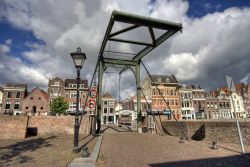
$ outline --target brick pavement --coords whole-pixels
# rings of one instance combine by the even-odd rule
[[[152,167],[175,166],[209,166],[224,166],[228,167],[232,166],[250,166],[250,155],[241,156],[236,148],[240,148],[232,144],[221,144],[225,149],[221,148],[218,150],[212,150],[210,143],[199,141],[188,141],[183,144],[179,143],[179,139],[175,137],[169,136],[162,136],[150,134],[140,134],[133,132],[126,132],[117,127],[107,128],[104,132],[103,140],[99,156],[97,163],[97,167]],[[249,154],[250,152],[250,148],[249,145],[246,149]],[[118,133],[118,131],[122,131],[124,133]]]
[[[73,135],[49,135],[45,136],[40,136],[27,138],[23,140],[0,140],[0,167],[4,166],[37,167],[62,167],[67,166],[72,159],[76,157],[80,157],[80,153],[76,154],[72,154],[73,140]],[[95,144],[96,140],[93,136],[89,136],[85,137],[80,135],[80,140],[79,145],[87,144],[89,148],[89,152],[91,152]]]

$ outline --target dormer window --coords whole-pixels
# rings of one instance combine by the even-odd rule
[[[159,76],[157,79],[157,82],[161,82],[161,78]]]
[[[170,83],[168,82],[170,82],[169,78],[166,78],[166,82]]]

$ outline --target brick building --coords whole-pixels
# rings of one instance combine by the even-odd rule
[[[69,111],[75,111],[76,107],[77,88],[77,86],[76,79],[65,79],[64,94],[65,100],[69,102]],[[88,90],[88,84],[87,80],[80,80],[80,81],[79,93],[80,97],[79,105],[80,111],[84,105],[87,96]]]
[[[37,116],[43,115],[43,116],[48,114],[49,108],[49,99],[48,94],[44,91],[38,88],[34,88],[30,94],[23,99],[22,106],[22,113],[25,113],[25,115],[30,115],[28,116],[35,115],[39,115]]]
[[[64,79],[64,80],[58,77],[54,77],[56,78],[49,79],[48,88],[49,101],[51,102],[51,100],[59,96],[62,96],[68,103],[69,101],[69,107],[68,112],[74,112],[76,107],[76,103],[77,87],[77,83],[76,79]],[[86,80],[81,79],[80,82],[80,86],[79,91],[80,97],[79,106],[80,110],[81,110],[85,102],[86,97],[88,92],[88,81]]]
[[[152,77],[153,81],[151,81],[149,77],[145,78],[142,85],[143,85],[143,91],[146,96],[152,101],[152,103],[151,107],[153,112],[158,113],[162,113],[166,115],[168,119],[173,119],[173,115],[172,115],[164,101],[161,96],[160,93],[163,95],[172,111],[177,119],[181,119],[182,118],[181,111],[181,105],[179,91],[179,87],[178,82],[174,75],[166,76],[168,75],[152,75]],[[156,87],[157,85],[160,91],[159,93]]]
[[[11,115],[17,115],[22,114],[22,110],[21,112],[23,97],[24,99],[27,95],[27,86],[26,84],[12,83],[7,83],[6,86],[3,87],[3,91],[2,106],[1,113]]]

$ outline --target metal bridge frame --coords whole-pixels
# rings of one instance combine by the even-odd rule
[[[146,17],[127,13],[118,11],[113,11],[105,34],[99,53],[98,63],[98,85],[97,108],[97,118],[96,120],[97,124],[97,128],[96,133],[100,133],[101,123],[101,98],[103,74],[105,70],[109,67],[113,67],[116,65],[122,66],[122,69],[119,74],[121,74],[128,69],[131,69],[134,74],[136,79],[137,101],[137,130],[140,131],[141,125],[141,102],[140,69],[141,59],[161,44],[166,40],[177,32],[182,30],[182,25],[178,23],[169,22],[164,20],[156,19],[150,17]],[[112,52],[110,51],[105,51],[105,48],[108,41],[117,42],[127,43],[133,45],[140,45],[145,47],[137,53],[130,53],[135,56],[128,60],[117,56],[117,58],[108,58],[104,56],[104,52]],[[140,27],[144,27],[148,28],[148,32],[152,40],[150,43],[142,41],[128,40],[127,39],[115,38],[116,36],[127,32],[135,29]],[[129,26],[123,29],[113,32],[112,31],[113,26],[115,22],[127,23]],[[164,30],[164,33],[160,36],[157,39],[155,35],[154,29]]]

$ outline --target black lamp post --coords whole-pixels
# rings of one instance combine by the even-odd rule
[[[86,60],[86,56],[85,53],[81,52],[81,48],[79,47],[78,47],[76,52],[70,53],[70,54],[72,58],[77,71],[77,79],[76,77],[77,83],[77,90],[76,107],[75,117],[74,134],[74,143],[73,152],[78,152],[78,148],[79,130],[79,93],[80,75],[80,71],[83,65],[85,60]]]

